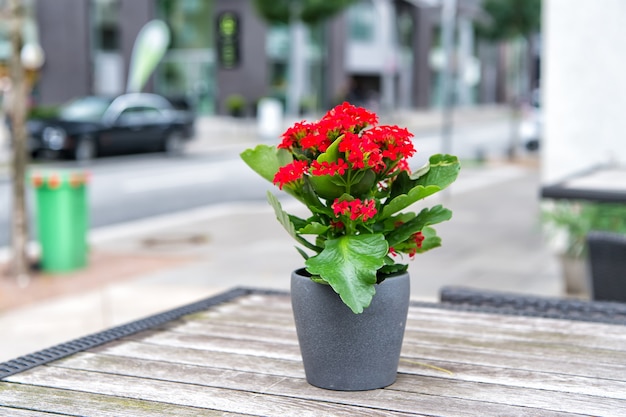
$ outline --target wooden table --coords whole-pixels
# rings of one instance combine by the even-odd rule
[[[612,168],[605,168],[601,169],[596,169],[556,184],[548,185],[541,188],[541,195],[543,198],[556,199],[585,200],[598,202],[621,203],[626,203],[626,169]]]
[[[212,299],[181,309],[62,346],[65,358],[47,363],[30,363],[24,359],[0,365],[5,375],[0,381],[0,416],[49,416],[53,415],[108,416],[369,416],[550,416],[577,415],[626,416],[626,326],[460,311],[437,304],[415,303],[411,305],[397,383],[385,389],[363,392],[337,392],[312,387],[306,383],[295,333],[288,294],[237,289]],[[112,335],[113,341],[100,341],[105,334]],[[30,370],[13,369],[18,362]],[[47,353],[54,358],[56,348]]]

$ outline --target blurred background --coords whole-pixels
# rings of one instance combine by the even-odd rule
[[[144,90],[164,95],[189,98],[200,115],[227,114],[233,111],[235,96],[241,97],[241,115],[255,116],[260,99],[272,96],[287,106],[293,88],[298,88],[298,111],[320,112],[348,97],[385,111],[439,107],[444,101],[446,56],[450,52],[453,62],[455,104],[464,106],[532,99],[528,94],[539,87],[541,47],[539,0],[487,2],[487,11],[480,0],[340,1],[323,3],[301,0],[267,1],[245,0],[222,1],[214,0],[99,0],[75,2],[64,0],[57,2],[25,0],[23,26],[25,43],[39,42],[46,57],[31,95],[32,106],[54,106],[76,97],[92,94],[119,94],[125,91],[133,45],[141,28],[154,18],[164,21],[172,34],[164,57]],[[9,58],[8,30],[5,23],[2,58]],[[454,8],[450,19],[441,15],[444,2]],[[447,29],[454,31],[453,48],[446,44]]]
[[[378,112],[382,122],[407,126],[415,135],[417,167],[435,152],[458,154],[463,166],[461,177],[441,199],[456,215],[440,229],[444,247],[418,257],[409,267],[416,280],[411,292],[415,298],[436,299],[441,286],[451,284],[556,296],[590,297],[585,277],[569,285],[562,257],[574,258],[583,277],[587,268],[581,242],[589,228],[617,228],[597,221],[601,218],[625,219],[621,205],[609,214],[577,205],[559,219],[540,197],[540,188],[598,166],[621,167],[626,157],[622,109],[626,108],[625,59],[620,43],[626,29],[626,2],[619,0],[441,0],[347,0],[323,2],[308,0],[1,0],[0,9],[0,83],[4,121],[0,138],[0,223],[0,324],[9,334],[1,359],[168,308],[238,284],[287,289],[289,272],[302,262],[265,201],[266,190],[278,191],[251,172],[239,159],[239,152],[258,143],[276,143],[283,130],[297,120],[317,118],[343,100]],[[285,205],[293,203],[281,193]]]

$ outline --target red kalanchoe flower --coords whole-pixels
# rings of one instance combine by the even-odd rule
[[[406,129],[395,126],[377,126],[364,132],[364,136],[368,136],[371,141],[375,142],[382,152],[383,157],[395,162],[404,159],[411,157],[415,154],[415,149],[411,139],[414,135]]]
[[[425,240],[425,237],[421,231],[414,234],[413,237],[416,243],[418,248],[421,248],[424,240]]]
[[[293,126],[289,128],[283,133],[282,137],[283,139],[277,148],[291,150],[295,147],[300,147],[300,143],[301,139],[308,135],[312,129],[312,124],[305,122],[296,122]]]
[[[321,153],[325,152],[332,142],[328,138],[326,134],[319,133],[317,130],[303,137],[300,142],[302,149],[306,150],[310,150],[316,153]]]
[[[338,217],[342,215],[349,215],[350,220],[354,221],[360,219],[364,222],[374,217],[377,212],[374,200],[369,200],[361,201],[359,198],[351,201],[336,199],[332,205],[333,213]]]
[[[348,164],[342,159],[340,158],[335,162],[323,162],[313,161],[311,165],[311,174],[315,176],[333,175],[337,174],[340,175],[344,175],[345,171],[349,168]]]
[[[277,184],[280,190],[285,185],[300,179],[308,172],[309,167],[307,161],[295,161],[291,163],[280,168],[274,177],[273,182],[276,186]]]
[[[345,102],[329,111],[322,120],[327,119],[331,119],[337,124],[337,128],[355,133],[357,133],[364,128],[378,123],[378,115],[363,108],[357,107],[347,102]]]
[[[421,231],[412,235],[411,238],[416,246],[410,249],[409,254],[410,258],[413,258],[417,253],[417,249],[421,248],[424,240],[425,238],[422,232]]]

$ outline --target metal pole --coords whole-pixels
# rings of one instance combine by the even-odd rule
[[[290,38],[290,48],[288,74],[288,81],[286,103],[286,112],[289,116],[298,117],[300,112],[300,102],[303,94],[304,74],[305,71],[306,29],[300,17],[302,5],[300,0],[290,0],[289,6],[290,8],[290,20],[289,24]]]
[[[453,113],[455,92],[454,83],[454,42],[456,19],[457,4],[456,0],[442,0],[441,31],[442,44],[445,56],[445,63],[442,80],[442,114],[441,147],[442,153],[447,154],[452,152]]]
[[[394,35],[396,21],[394,5],[390,0],[376,0],[372,3],[377,10],[377,14],[380,18],[379,25],[382,38],[382,45],[384,45],[384,57],[385,63],[381,76],[382,80],[381,85],[381,109],[383,113],[390,114],[395,106],[395,75],[397,71],[397,46]]]

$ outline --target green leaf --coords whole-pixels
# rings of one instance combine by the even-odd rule
[[[441,239],[436,233],[435,229],[430,227],[424,227],[422,230],[424,237],[421,248],[417,248],[417,253],[422,253],[437,247],[441,247]]]
[[[296,247],[296,249],[305,260],[306,261],[309,257],[309,256],[304,250],[299,247]]]
[[[290,219],[289,214],[282,210],[282,207],[279,201],[272,193],[268,191],[267,196],[268,201],[273,208],[275,212],[276,217],[279,222],[292,237],[296,238],[297,234],[294,226]]]
[[[458,176],[460,168],[460,164],[456,156],[439,154],[435,154],[430,157],[428,165],[421,168],[410,176],[404,172],[400,173],[394,182],[391,192],[390,200],[383,209],[381,218],[384,219],[408,207],[418,201],[442,190],[454,182]]]
[[[421,185],[417,185],[406,194],[400,195],[392,199],[389,203],[384,206],[382,213],[381,218],[384,219],[408,207],[412,204],[420,200],[438,192],[442,189],[438,186],[432,185],[425,187]]]
[[[390,246],[394,246],[408,239],[415,233],[423,230],[427,226],[449,220],[452,216],[452,212],[440,205],[438,205],[429,209],[427,208],[423,209],[415,218],[395,229],[394,231],[387,235],[387,241]]]
[[[305,176],[304,180],[303,185],[299,191],[299,194],[294,196],[301,201],[314,213],[319,213],[324,214],[329,216],[333,215],[333,211],[321,202],[314,190],[310,180],[314,177]]]
[[[268,181],[273,182],[274,177],[279,168],[292,162],[293,159],[290,153],[284,149],[277,149],[277,147],[261,144],[252,149],[248,149],[242,152],[240,156],[244,162],[262,177]]]
[[[382,234],[366,234],[368,235],[344,236],[326,241],[324,250],[317,255],[308,259],[305,263],[309,272],[314,275],[320,275],[338,293],[345,304],[355,313],[361,313],[363,309],[369,306],[375,291],[375,285],[377,281],[377,270],[383,266],[388,249],[387,242]]]
[[[387,264],[380,268],[378,272],[378,283],[383,282],[386,277],[390,275],[399,273],[404,272],[408,269],[408,265],[404,264],[394,263],[390,263],[392,264]]]
[[[453,183],[457,178],[461,167],[457,157],[452,155],[444,154],[436,154],[429,157],[430,168],[427,173],[414,180],[416,180],[416,184],[425,186],[432,185],[436,185],[443,189]]]
[[[293,238],[304,246],[308,248],[317,252],[319,252],[323,249],[312,244],[308,241],[300,236],[297,232],[289,214],[282,210],[282,207],[279,201],[272,193],[268,191],[267,194],[267,198],[270,204],[274,209],[276,217],[279,222],[285,229]]]
[[[308,235],[308,234],[313,235],[320,235],[325,233],[330,227],[317,222],[313,222],[308,224],[304,227],[298,230],[298,233]]]

